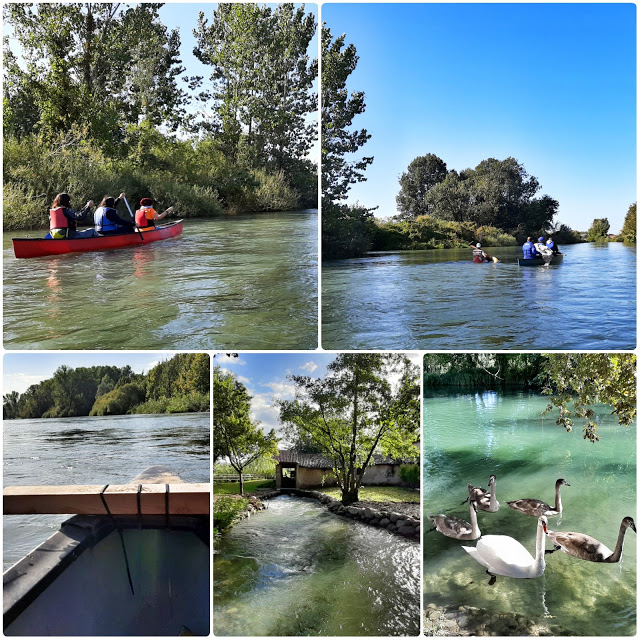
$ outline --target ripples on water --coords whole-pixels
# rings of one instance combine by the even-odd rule
[[[35,236],[38,231],[4,233],[4,347],[16,349],[220,349],[314,349],[317,345],[317,212],[311,211],[267,214],[186,221],[183,234],[179,238],[121,250],[18,260],[13,255],[10,237]]]
[[[111,417],[85,417],[57,419],[11,420],[3,422],[3,485],[123,484],[128,482],[146,468],[155,465],[168,466],[186,482],[209,482],[209,413],[192,414],[119,416]],[[65,517],[60,515],[3,516],[3,540],[4,550],[3,565],[5,570],[56,531]]]
[[[223,536],[219,551],[214,557],[214,630],[216,635],[256,636],[269,635],[418,635],[420,620],[419,579],[419,545],[387,532],[336,516],[314,501],[283,496],[269,501],[269,509],[239,523]]]
[[[636,517],[636,482],[635,427],[623,428],[611,417],[607,408],[597,412],[602,441],[592,445],[583,439],[577,422],[571,434],[555,424],[555,417],[540,417],[547,400],[536,395],[500,395],[493,392],[453,396],[424,396],[424,515],[445,512],[469,519],[468,505],[459,506],[466,496],[466,483],[486,487],[490,473],[497,476],[497,497],[501,504],[498,513],[479,512],[479,525],[483,534],[507,534],[519,540],[534,556],[535,550],[536,519],[510,510],[505,501],[533,497],[553,504],[555,479],[564,477],[572,486],[562,488],[563,515],[549,519],[550,530],[587,532],[613,550],[623,516]],[[540,579],[521,580],[498,577],[495,586],[489,586],[485,570],[461,549],[462,543],[432,532],[424,535],[424,580],[425,602],[456,606],[467,605],[496,611],[520,613],[543,624],[557,625],[576,635],[634,635],[636,628],[636,534],[628,529],[622,561],[618,564],[597,564],[578,560],[560,552],[546,556],[546,571]]]
[[[636,247],[611,242],[607,245],[582,244],[563,247],[565,258],[561,265],[531,268],[518,267],[516,259],[522,255],[517,247],[486,249],[502,261],[497,264],[472,264],[469,250],[439,250],[378,254],[364,258],[323,263],[323,347],[329,349],[598,349],[634,349],[636,344]]]

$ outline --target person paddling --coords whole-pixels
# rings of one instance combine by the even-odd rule
[[[553,255],[557,255],[561,253],[559,248],[551,236],[547,239],[546,244],[546,245],[553,253]]]
[[[473,263],[491,262],[492,261],[497,262],[497,258],[493,258],[484,252],[481,247],[481,243],[477,243],[474,248],[473,245],[469,245],[473,248]]]
[[[170,207],[161,213],[156,212],[153,206],[153,201],[151,198],[145,197],[140,202],[141,207],[135,212],[135,222],[140,231],[146,231],[152,229],[156,226],[156,221],[160,220],[173,211],[173,207]]]
[[[90,199],[80,211],[71,210],[71,198],[69,194],[65,193],[59,193],[55,198],[53,202],[49,213],[50,227],[50,235],[52,239],[81,238],[95,237],[97,235],[94,229],[89,229],[82,231],[77,231],[77,222],[85,219],[94,204]]]
[[[117,212],[116,207],[125,196],[125,193],[122,193],[115,199],[109,196],[105,196],[94,213],[94,219],[95,229],[99,235],[103,236],[134,232],[136,229],[134,222],[120,218]]]

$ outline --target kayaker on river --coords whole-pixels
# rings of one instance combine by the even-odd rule
[[[481,248],[481,243],[477,243],[473,251],[473,262],[479,263],[482,262],[487,262],[491,261],[491,257],[486,254]]]
[[[173,207],[170,207],[162,213],[157,213],[153,207],[153,200],[150,198],[143,198],[140,202],[141,207],[135,212],[135,221],[138,228],[142,231],[153,229],[156,225],[156,221],[160,220],[173,211]]]
[[[134,232],[136,228],[134,222],[120,218],[117,212],[116,208],[120,201],[125,197],[125,193],[122,193],[115,199],[109,196],[105,196],[94,213],[94,218],[95,230],[100,236],[113,235],[125,233]]]
[[[77,222],[85,219],[94,204],[91,200],[79,211],[71,209],[70,195],[66,193],[60,193],[55,198],[49,213],[50,227],[50,236],[54,239],[77,238],[86,238],[98,236],[94,229],[89,229],[82,231],[77,231]]]

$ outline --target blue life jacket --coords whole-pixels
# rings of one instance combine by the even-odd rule
[[[532,259],[536,257],[537,252],[535,249],[534,244],[530,241],[523,243],[523,249],[524,259]]]
[[[554,251],[556,246],[554,241],[550,240],[549,239],[546,243],[546,246],[550,249]]]
[[[107,231],[114,231],[120,229],[119,225],[110,221],[106,216],[107,211],[113,208],[105,207],[98,207],[94,213],[94,222],[96,231],[100,232]]]

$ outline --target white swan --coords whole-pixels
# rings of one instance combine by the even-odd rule
[[[468,499],[477,501],[478,509],[489,512],[497,512],[499,509],[499,503],[496,498],[495,492],[496,482],[496,476],[492,474],[489,478],[489,484],[490,492],[480,487],[476,487],[468,483],[468,491],[469,495]]]
[[[562,485],[571,486],[563,479],[558,479],[555,484],[555,506],[553,507],[543,501],[535,499],[522,499],[506,502],[510,507],[515,510],[534,517],[545,516],[555,516],[561,514],[563,509],[561,500],[560,489]]]
[[[636,526],[632,517],[625,517],[621,523],[616,546],[614,552],[596,539],[583,533],[546,531],[556,549],[546,552],[551,553],[557,550],[561,550],[570,555],[583,560],[594,562],[617,563],[621,558],[626,530],[630,528],[637,533]]]
[[[493,584],[496,575],[517,578],[536,578],[542,575],[545,569],[544,550],[544,542],[547,529],[547,517],[541,516],[538,520],[536,543],[536,554],[535,559],[521,543],[508,536],[498,535],[489,535],[481,537],[478,541],[475,548],[463,546],[464,550],[479,563],[486,568],[488,573],[493,576],[489,584]]]
[[[477,540],[481,535],[477,520],[477,505],[475,501],[470,501],[470,514],[471,524],[459,518],[443,514],[427,516],[434,524],[436,530],[446,536],[460,540]]]

